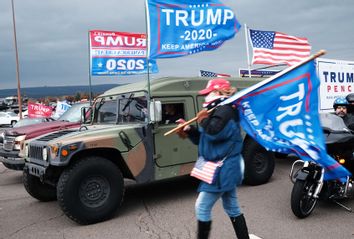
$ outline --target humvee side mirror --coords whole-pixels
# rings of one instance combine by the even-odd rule
[[[162,109],[161,102],[159,101],[154,101],[154,100],[150,102],[150,119],[152,123],[156,123],[162,120]]]
[[[81,123],[83,124],[87,124],[91,123],[92,115],[93,117],[93,108],[91,107],[82,107],[81,110]]]

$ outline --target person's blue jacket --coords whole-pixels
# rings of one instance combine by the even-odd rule
[[[199,155],[203,156],[206,160],[213,161],[222,160],[226,155],[226,158],[217,176],[217,178],[213,184],[209,184],[201,181],[198,191],[215,192],[221,192],[228,191],[233,189],[242,182],[244,169],[243,160],[241,156],[242,144],[242,139],[239,121],[238,111],[229,105],[219,106],[211,115],[200,123],[199,131],[192,131],[190,137],[193,142],[198,144]]]

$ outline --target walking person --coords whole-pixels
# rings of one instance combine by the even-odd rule
[[[220,102],[235,93],[236,89],[231,86],[229,81],[221,78],[217,78],[209,81],[205,89],[199,92],[200,95],[205,95],[204,109],[197,114],[198,129],[193,126],[186,126],[176,133],[182,138],[188,137],[193,143],[198,144],[198,149],[199,155],[210,161],[217,161],[224,159],[223,164],[218,173],[216,182],[211,184],[201,181],[198,190],[199,194],[195,206],[195,210],[198,223],[197,239],[208,238],[211,229],[212,219],[211,213],[213,206],[221,197],[224,210],[229,216],[238,239],[248,239],[249,235],[244,215],[242,214],[238,203],[237,194],[237,185],[240,185],[243,179],[244,165],[243,159],[241,155],[242,145],[242,140],[237,109],[230,105],[225,105],[218,107],[209,114],[207,110],[213,108]],[[179,123],[185,122],[182,118]]]

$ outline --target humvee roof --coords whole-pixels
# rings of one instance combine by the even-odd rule
[[[164,78],[154,79],[150,81],[151,97],[157,97],[162,96],[171,95],[171,93],[176,96],[180,95],[193,94],[197,94],[197,92],[205,87],[208,81],[213,78],[197,77],[190,78],[184,77],[166,77]],[[106,91],[100,96],[106,96],[113,95],[135,91],[148,90],[147,80],[139,82],[116,87]],[[229,80],[233,86],[240,90],[250,86],[264,79],[265,78],[246,78],[232,77],[228,77],[227,80]]]

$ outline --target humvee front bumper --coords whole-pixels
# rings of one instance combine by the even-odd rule
[[[26,163],[26,168],[28,171],[28,173],[32,175],[40,178],[43,179],[44,176],[46,171],[46,167],[39,165],[30,163]]]

